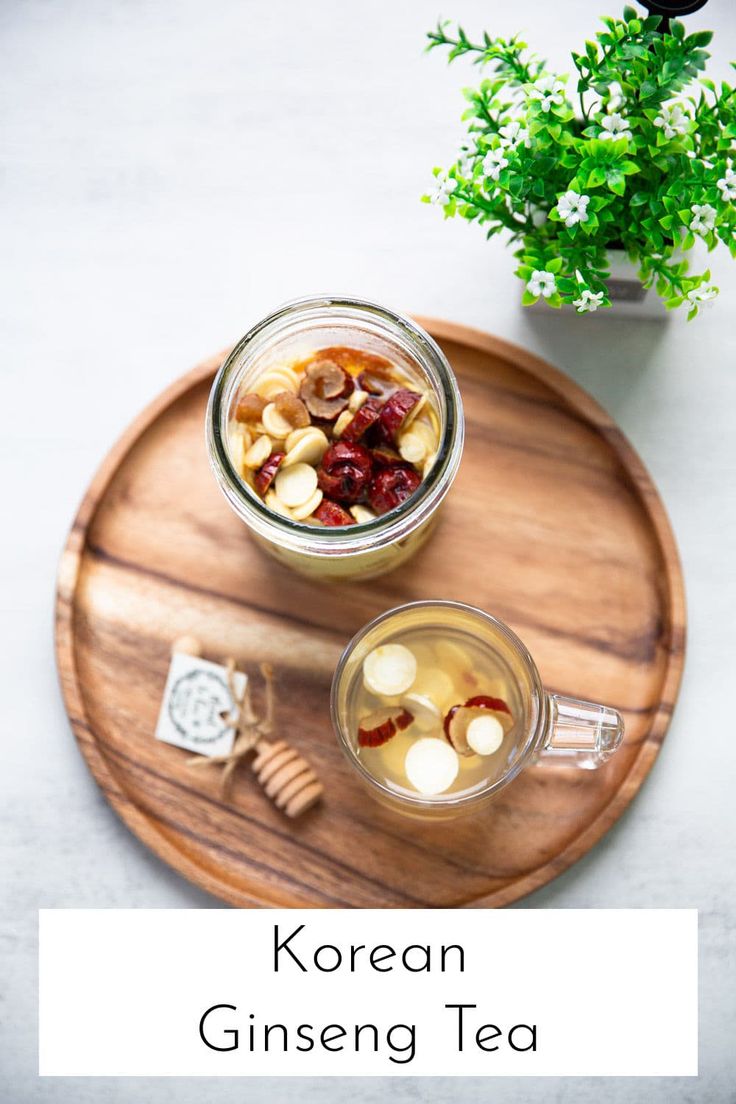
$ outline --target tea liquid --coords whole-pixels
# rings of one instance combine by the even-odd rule
[[[407,692],[390,697],[366,688],[362,666],[357,664],[348,693],[347,707],[354,750],[364,767],[379,781],[398,794],[416,796],[418,792],[437,799],[472,794],[485,788],[506,773],[516,757],[523,734],[523,704],[510,661],[488,642],[448,624],[435,623],[429,626],[401,628],[397,621],[393,631],[382,637],[380,645],[399,644],[409,650],[416,660],[416,675]],[[453,748],[446,735],[445,720],[453,706],[461,706],[479,695],[503,700],[510,713],[509,723],[498,747],[492,754],[477,754],[464,747],[465,754],[458,754],[457,773],[453,782],[435,795],[417,789],[407,774],[407,755],[417,740],[430,738],[442,741],[447,747]],[[411,715],[413,720],[379,746],[361,746],[358,733],[361,724],[369,723],[383,709],[400,717],[402,711]]]

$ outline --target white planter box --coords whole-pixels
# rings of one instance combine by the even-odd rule
[[[638,267],[631,262],[623,250],[609,250],[607,254],[610,264],[611,276],[608,282],[609,296],[611,300],[611,307],[599,313],[652,319],[663,319],[669,316],[664,304],[653,288],[645,290],[638,277]]]

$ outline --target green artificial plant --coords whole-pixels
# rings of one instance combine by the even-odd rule
[[[488,238],[505,231],[515,246],[525,306],[542,299],[554,308],[569,303],[582,313],[609,305],[607,249],[622,248],[637,266],[644,287],[654,287],[669,309],[685,304],[690,319],[717,293],[708,271],[691,273],[685,255],[700,238],[712,251],[720,240],[736,256],[736,172],[732,165],[736,132],[736,93],[726,82],[718,86],[701,76],[709,56],[710,31],[687,34],[683,23],[675,20],[663,31],[660,16],[641,17],[628,5],[621,19],[603,18],[604,29],[572,58],[578,79],[554,73],[516,37],[506,40],[484,34],[480,44],[469,40],[462,28],[441,21],[429,37],[429,50],[447,46],[450,61],[467,54],[491,71],[477,87],[465,90],[467,137],[455,162],[446,170],[435,168],[434,188],[423,200],[440,205],[446,217],[458,216],[484,225]]]

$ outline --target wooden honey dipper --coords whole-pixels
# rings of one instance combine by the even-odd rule
[[[236,737],[230,755],[210,757],[195,756],[187,762],[192,767],[213,764],[223,766],[222,779],[223,794],[227,794],[235,770],[244,757],[254,751],[252,769],[265,793],[287,817],[297,818],[318,802],[323,792],[323,787],[307,760],[294,748],[283,740],[272,742],[265,738],[272,731],[275,706],[273,688],[273,672],[269,664],[261,664],[266,688],[266,714],[260,721],[253,712],[247,682],[244,694],[239,697],[234,684],[235,664],[234,659],[227,659],[228,685],[234,704],[233,724],[236,729]],[[201,642],[194,636],[185,636],[176,640],[171,650],[198,657],[202,655]]]
[[[261,739],[255,746],[256,755],[252,763],[252,769],[266,793],[286,815],[293,818],[299,816],[318,801],[323,791],[323,786],[306,760],[292,747],[284,741],[270,742]]]

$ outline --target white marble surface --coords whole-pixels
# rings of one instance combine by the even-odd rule
[[[734,995],[733,794],[735,753],[730,665],[734,655],[736,489],[735,269],[722,257],[713,264],[723,297],[713,312],[696,323],[641,324],[521,313],[510,256],[472,227],[443,221],[418,200],[433,164],[450,158],[459,138],[460,88],[475,76],[461,62],[449,70],[440,55],[422,57],[422,36],[438,15],[435,3],[254,2],[250,0],[112,0],[5,0],[0,7],[0,206],[3,222],[0,309],[5,527],[1,547],[3,748],[0,810],[2,999],[0,1032],[0,1097],[15,1104],[37,1101],[331,1101],[344,1097],[378,1102],[389,1090],[385,1082],[41,1081],[36,1077],[36,911],[39,906],[217,906],[148,853],[117,820],[93,784],[70,735],[58,693],[52,655],[52,603],[56,560],[81,493],[112,440],[151,397],[196,360],[222,346],[279,301],[312,290],[341,289],[413,311],[457,319],[520,342],[564,369],[593,393],[621,423],[659,483],[680,544],[688,586],[690,639],[684,690],[667,742],[651,777],[625,817],[587,858],[524,906],[697,906],[701,911],[701,1077],[696,1081],[399,1081],[390,1090],[396,1100],[590,1101],[724,1102],[734,1099]],[[567,47],[593,32],[597,7],[582,0],[518,0],[514,5],[448,0],[443,9],[472,28],[504,33],[521,28],[562,66]],[[689,24],[716,27],[715,72],[723,77],[736,50],[736,15],[730,0],[713,0]]]

